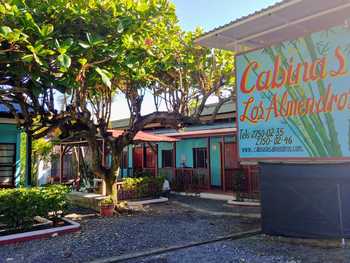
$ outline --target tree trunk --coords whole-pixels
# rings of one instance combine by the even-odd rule
[[[112,179],[111,176],[106,175],[104,179],[103,178],[104,186],[103,193],[108,196],[111,195],[111,196],[114,195],[114,189],[112,188],[116,188],[116,184],[115,180]]]

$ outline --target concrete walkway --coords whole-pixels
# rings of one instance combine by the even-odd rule
[[[195,197],[176,195],[170,195],[169,200],[177,204],[187,208],[190,208],[198,212],[207,213],[213,215],[239,216],[243,217],[256,218],[260,218],[260,207],[246,207],[240,206],[228,205],[226,201],[222,200],[218,200],[206,199]]]

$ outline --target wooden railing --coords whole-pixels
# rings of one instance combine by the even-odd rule
[[[243,192],[243,197],[249,199],[254,199],[259,200],[260,198],[260,193],[259,174],[259,167],[257,166],[243,166],[243,168],[245,172],[248,176],[246,176],[247,180],[246,185],[247,183],[247,191],[245,192]]]
[[[224,172],[223,185],[223,190],[226,191],[234,191],[234,186],[236,183],[236,174],[242,170],[243,169],[238,168],[234,168],[230,169],[231,168],[225,168]]]
[[[195,192],[201,190],[210,189],[209,173],[207,169],[184,168],[178,168],[177,167],[175,176],[173,179],[171,183],[171,187],[176,191],[193,191]]]
[[[159,168],[158,171],[158,175],[160,176],[164,176],[169,182],[173,181],[174,177],[174,168]]]
[[[152,197],[156,197],[160,195],[161,189],[159,189],[156,185],[151,183],[147,185],[147,189],[142,189],[137,190],[133,189],[126,189],[124,186],[123,181],[119,181],[121,182],[117,182],[116,187],[117,185],[117,197],[118,201],[131,200],[136,200],[144,198]]]
[[[239,191],[243,198],[252,199],[260,199],[259,192],[259,171],[257,166],[241,166],[241,168],[237,168],[231,169],[225,168],[224,179],[224,191],[231,191],[235,192]],[[243,173],[243,177],[236,176],[239,173]],[[237,182],[237,180],[242,180],[241,182]]]

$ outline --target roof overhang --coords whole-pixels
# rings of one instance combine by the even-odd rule
[[[173,138],[163,135],[158,135],[141,131],[137,132],[137,133],[133,139],[134,142],[174,142],[178,141],[177,139]],[[110,131],[113,137],[117,138],[123,134],[124,132],[124,130],[117,130],[115,129]]]
[[[213,129],[207,130],[191,131],[181,132],[165,134],[165,135],[169,137],[179,138],[198,138],[209,137],[218,136],[233,135],[236,133],[237,129],[235,128],[224,128],[220,129]]]
[[[313,32],[321,31],[334,26],[343,24],[350,27],[350,4],[350,0],[284,0],[274,5],[262,10],[241,18],[219,28],[213,30],[203,35],[196,40],[197,44],[208,47],[230,50],[237,52],[243,52],[261,48],[285,41],[295,39]]]

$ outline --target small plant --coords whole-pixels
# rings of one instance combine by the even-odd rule
[[[108,196],[108,197],[101,201],[100,206],[100,215],[104,217],[109,217],[113,216],[115,207],[115,203],[112,197],[113,196]]]
[[[133,192],[133,197],[134,199],[148,197],[158,196],[162,193],[162,188],[165,178],[164,176],[159,176],[155,177],[151,176],[144,176],[146,177],[132,178],[128,178],[124,180],[123,185],[123,190],[129,192]]]
[[[112,197],[113,196],[108,196],[108,197],[101,201],[101,205],[107,206],[112,205],[114,205],[114,201]]]
[[[236,195],[236,201],[243,202],[244,200],[243,196],[242,195],[245,179],[245,175],[243,170],[240,170],[235,173],[234,184],[234,191]]]
[[[8,189],[0,190],[0,222],[2,223],[11,229],[26,229],[31,227],[34,223],[34,216],[41,216],[56,221],[58,217],[62,216],[67,207],[66,195],[69,191],[68,187],[61,185],[53,185],[46,187],[20,188],[14,189]]]

